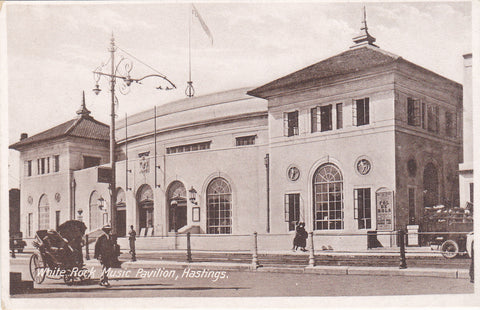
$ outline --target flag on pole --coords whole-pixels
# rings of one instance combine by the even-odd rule
[[[192,14],[196,16],[198,19],[203,29],[210,40],[212,45],[213,45],[213,37],[208,27],[203,19],[194,5],[192,3]]]

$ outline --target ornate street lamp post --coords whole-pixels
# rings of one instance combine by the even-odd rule
[[[110,212],[112,231],[112,235],[117,233],[115,210],[116,206],[116,186],[115,141],[115,103],[117,99],[115,95],[115,88],[117,79],[122,82],[120,92],[127,95],[129,86],[134,82],[141,84],[141,81],[150,77],[158,77],[169,83],[164,89],[168,91],[177,87],[165,76],[161,74],[152,74],[136,79],[130,77],[130,73],[133,68],[132,62],[121,56],[119,63],[115,64],[115,53],[118,47],[116,44],[112,33],[109,51],[111,55],[110,61],[111,65],[111,73],[105,73],[101,71],[104,66],[103,64],[94,71],[93,71],[96,83],[94,88],[92,90],[97,96],[101,91],[98,83],[102,75],[110,78],[111,104],[110,145],[110,159],[111,169],[110,192]],[[120,72],[119,68],[122,63],[124,64],[123,71],[125,72]],[[157,89],[163,89],[160,85]]]

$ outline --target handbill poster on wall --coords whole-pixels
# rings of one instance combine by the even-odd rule
[[[389,231],[393,229],[393,191],[387,190],[381,190],[376,193],[377,222],[377,230],[384,231]]]

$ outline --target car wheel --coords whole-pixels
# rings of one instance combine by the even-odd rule
[[[457,243],[454,241],[452,240],[448,240],[444,242],[441,247],[441,251],[442,255],[446,258],[451,259],[457,256],[459,251],[459,247]]]

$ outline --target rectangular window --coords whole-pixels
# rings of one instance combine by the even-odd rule
[[[407,98],[407,119],[408,125],[416,126],[420,126],[421,124],[421,105],[420,100],[415,100],[411,98]]]
[[[457,131],[457,125],[456,118],[456,114],[448,111],[446,111],[445,114],[446,131],[446,135],[450,137],[456,137]]]
[[[28,213],[27,220],[27,233],[28,237],[32,237],[33,227],[33,213]]]
[[[40,172],[41,163],[40,165],[40,159],[37,159],[37,175],[38,175],[42,174]]]
[[[204,142],[192,144],[184,145],[169,147],[166,150],[167,154],[171,154],[187,152],[210,149],[211,140],[207,142]]]
[[[318,108],[316,107],[311,109],[311,132],[317,132],[318,130],[318,120],[319,118],[317,114],[318,114]]]
[[[59,155],[55,155],[54,158],[54,172],[59,172],[60,164],[59,159]]]
[[[296,224],[300,219],[300,194],[286,194],[285,197],[285,221],[288,222],[289,227],[289,231],[294,231],[295,229]]]
[[[426,110],[426,104],[423,102],[422,101],[421,108],[422,106],[421,111],[421,121],[422,129],[426,129],[426,116],[425,118]]]
[[[248,136],[238,137],[236,139],[236,146],[254,145],[255,143],[255,141],[256,135],[250,135],[252,136]],[[193,151],[193,148],[192,149]]]
[[[60,211],[55,211],[55,217],[56,229],[57,231],[60,224]]]
[[[343,128],[343,104],[341,103],[337,103],[336,106],[336,128],[339,129]]]
[[[299,133],[298,111],[294,111],[294,112],[285,113],[285,120],[284,118],[285,126],[285,135],[289,137],[291,136],[298,135]]]
[[[50,173],[50,157],[47,157],[46,160],[46,171],[47,169],[46,173]]]
[[[32,161],[30,160],[25,162],[25,170],[26,168],[25,175],[28,176],[32,176]]]
[[[428,105],[427,116],[427,127],[428,131],[435,133],[438,133],[439,126],[439,107],[434,105]]]
[[[370,188],[360,188],[354,190],[354,202],[356,218],[358,223],[358,229],[371,229],[371,197]]]
[[[45,158],[41,158],[40,161],[41,166],[40,171],[41,174],[45,174]]]
[[[328,105],[326,106],[322,106],[320,107],[321,123],[321,131],[327,131],[332,130],[332,105]]]
[[[101,158],[99,157],[87,156],[83,156],[83,167],[84,169],[92,167],[99,166],[100,164]]]
[[[368,125],[370,117],[369,116],[369,98],[365,98],[363,99],[355,100],[355,103],[353,107],[353,112],[352,114],[353,118],[354,126],[357,126]]]
[[[409,219],[408,221],[409,225],[414,225],[416,224],[415,205],[415,188],[411,187],[409,187],[408,190],[408,209]]]

